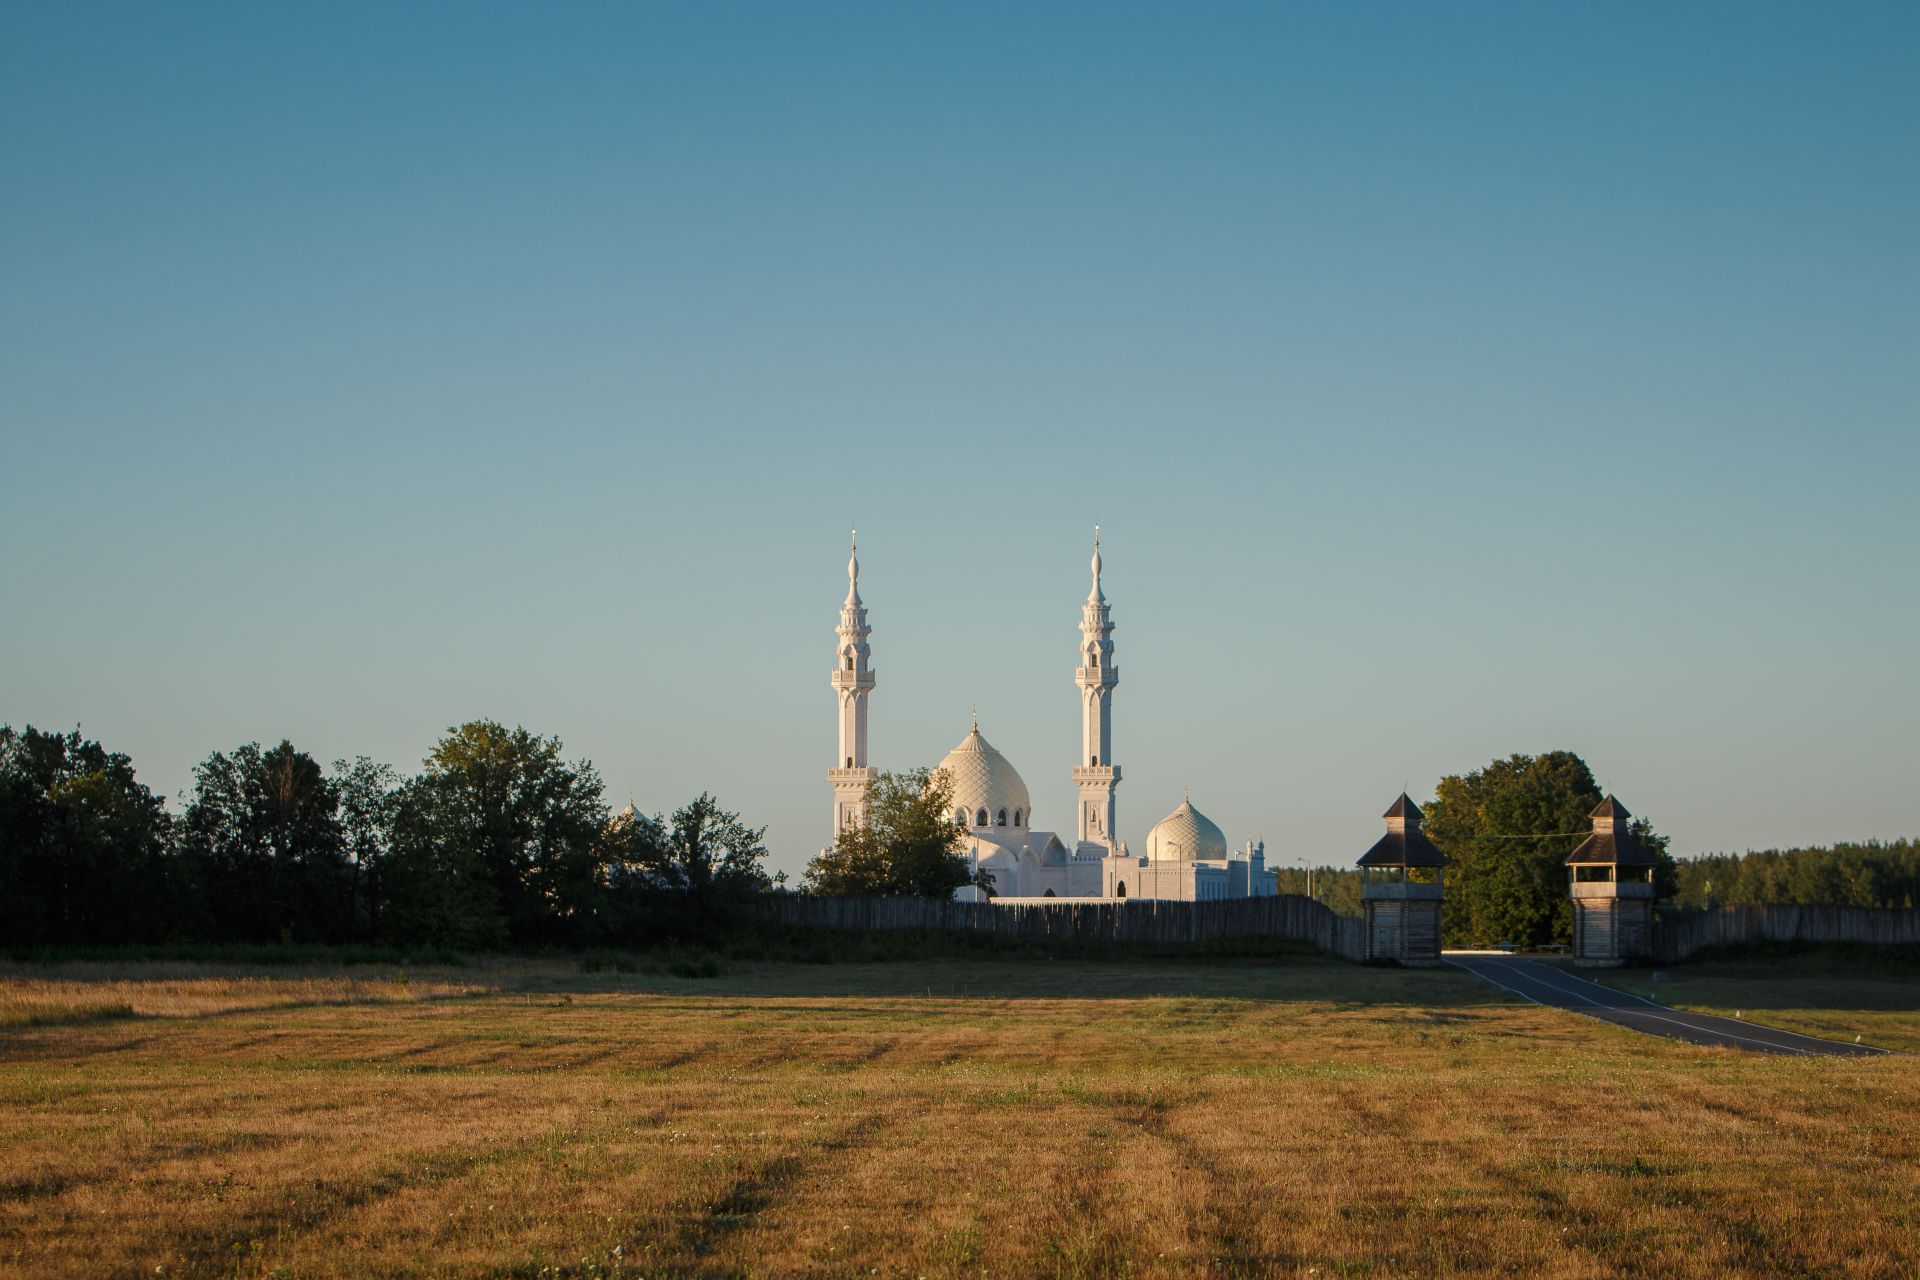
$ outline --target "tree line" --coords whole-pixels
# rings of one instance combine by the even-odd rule
[[[1887,842],[1841,843],[1829,846],[1700,855],[1680,862],[1674,903],[1683,908],[1703,908],[1710,905],[1822,905],[1900,908],[1920,907],[1920,841],[1902,839]]]
[[[747,921],[753,899],[786,879],[766,873],[763,833],[704,793],[668,815],[611,810],[592,764],[564,759],[560,741],[480,719],[448,730],[411,777],[364,757],[324,767],[288,742],[213,753],[195,768],[193,790],[177,816],[136,777],[131,760],[81,736],[0,726],[0,935],[12,948],[169,942],[376,943],[461,949],[537,946],[646,946],[661,942],[710,942]],[[1558,751],[1509,757],[1440,780],[1424,809],[1426,834],[1449,856],[1442,934],[1447,945],[1567,943],[1572,929],[1565,857],[1585,836],[1603,791],[1579,755]],[[1920,842],[1905,840],[1676,859],[1645,817],[1631,829],[1657,855],[1657,894],[1670,905],[1818,904],[1909,907],[1920,904]],[[965,834],[950,818],[950,782],[941,772],[881,773],[869,794],[868,817],[809,864],[800,889],[823,894],[947,896],[967,885],[992,886],[960,856]],[[1360,876],[1350,865],[1311,872],[1312,895],[1345,913],[1360,911]],[[1309,892],[1309,872],[1278,867],[1279,892]]]
[[[216,752],[195,768],[193,790],[177,816],[137,778],[130,759],[80,735],[0,726],[0,935],[13,947],[183,942],[318,943],[366,942],[465,949],[513,946],[643,946],[662,941],[705,941],[742,920],[753,897],[771,887],[762,833],[704,793],[667,816],[609,809],[601,779],[589,762],[565,760],[559,740],[479,719],[450,729],[411,777],[363,757],[326,767],[288,742]]]

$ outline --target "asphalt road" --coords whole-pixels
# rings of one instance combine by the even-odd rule
[[[1539,1004],[1576,1012],[1645,1033],[1666,1036],[1701,1045],[1718,1045],[1752,1051],[1788,1054],[1855,1056],[1888,1052],[1875,1047],[1824,1040],[1725,1017],[1683,1012],[1574,976],[1565,970],[1533,960],[1509,956],[1449,954],[1445,959],[1495,985]]]

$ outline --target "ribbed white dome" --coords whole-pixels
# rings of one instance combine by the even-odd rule
[[[1012,824],[1016,811],[1020,814],[1019,825],[1031,828],[1031,808],[1027,786],[1009,761],[982,737],[976,726],[945,758],[938,767],[947,772],[952,786],[951,810],[966,810],[968,825],[977,825],[980,812],[986,813],[985,825],[995,825],[1000,811],[1005,809]]]
[[[1145,855],[1152,861],[1224,860],[1228,855],[1227,844],[1223,833],[1218,826],[1192,806],[1190,799],[1183,799],[1182,805],[1148,831]]]

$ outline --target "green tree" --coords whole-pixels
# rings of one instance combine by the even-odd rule
[[[1309,871],[1303,868],[1283,867],[1272,868],[1276,875],[1276,892],[1295,895],[1312,896],[1338,914],[1356,916],[1363,914],[1361,871],[1352,867],[1335,868],[1322,866]]]
[[[1585,762],[1573,752],[1555,751],[1536,756],[1516,754],[1469,773],[1442,778],[1425,812],[1424,831],[1453,861],[1446,874],[1445,937],[1449,945],[1512,941],[1529,945],[1567,942],[1571,939],[1572,913],[1565,859],[1591,829],[1590,812],[1604,796]],[[1671,861],[1664,856],[1666,840],[1637,818],[1633,828],[1669,865],[1656,872],[1656,882],[1671,885]]]
[[[1670,852],[1671,838],[1655,832],[1650,821],[1643,817],[1636,816],[1628,823],[1628,830],[1645,846],[1654,852],[1657,861],[1653,874],[1656,901],[1671,901],[1679,890],[1679,874],[1677,861]]]
[[[383,888],[382,881],[398,818],[401,779],[392,766],[361,756],[351,761],[335,760],[330,777],[339,795],[339,816],[344,852],[351,868],[353,889],[352,918],[356,934],[369,937],[379,934]]]
[[[869,791],[866,823],[844,828],[834,846],[811,861],[804,882],[806,890],[817,894],[946,897],[969,884],[989,889],[992,883],[985,873],[973,874],[960,853],[965,833],[951,818],[951,783],[945,772],[920,769],[900,773],[880,772]]]
[[[660,819],[638,812],[630,802],[602,831],[601,848],[608,894],[601,920],[603,940],[630,946],[645,946],[672,929],[673,922],[664,918],[668,910],[660,895],[655,871],[664,857],[665,834]]]
[[[0,936],[10,945],[108,944],[162,940],[174,930],[179,896],[170,857],[172,824],[163,801],[137,780],[129,757],[82,738],[78,729],[64,735],[0,725]]]
[[[664,935],[707,943],[744,922],[751,900],[772,885],[765,868],[764,828],[751,828],[735,813],[722,809],[711,795],[703,793],[664,822],[624,812],[614,823],[608,837],[620,854],[618,883],[625,896],[641,898],[640,908],[624,911],[625,919],[645,921],[645,942]]]
[[[192,870],[197,898],[206,910],[198,931],[222,940],[328,942],[353,935],[353,876],[339,819],[340,791],[311,757],[285,741],[265,752],[258,743],[247,744],[228,754],[216,752],[195,768],[196,789],[181,822],[181,854]]]
[[[426,759],[423,773],[400,788],[391,849],[382,876],[383,932],[402,940],[457,946],[573,941],[594,935],[604,889],[606,811],[600,779],[590,763],[563,761],[560,742],[482,719],[451,729]]]
[[[403,783],[396,798],[391,844],[375,875],[377,936],[389,942],[463,949],[498,948],[508,941],[506,922],[459,799],[443,781],[414,777]]]

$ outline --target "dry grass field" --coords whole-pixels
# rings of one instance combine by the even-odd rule
[[[561,961],[398,973],[390,967],[261,977],[178,966],[0,967],[0,1275],[1008,1276],[1807,1275],[1910,1278],[1920,1273],[1920,1059],[1788,1059],[1690,1047],[1517,1002],[1460,973],[1370,970],[1304,957],[1263,961],[1104,963],[1019,959],[826,966],[738,966],[708,980],[586,974]]]

